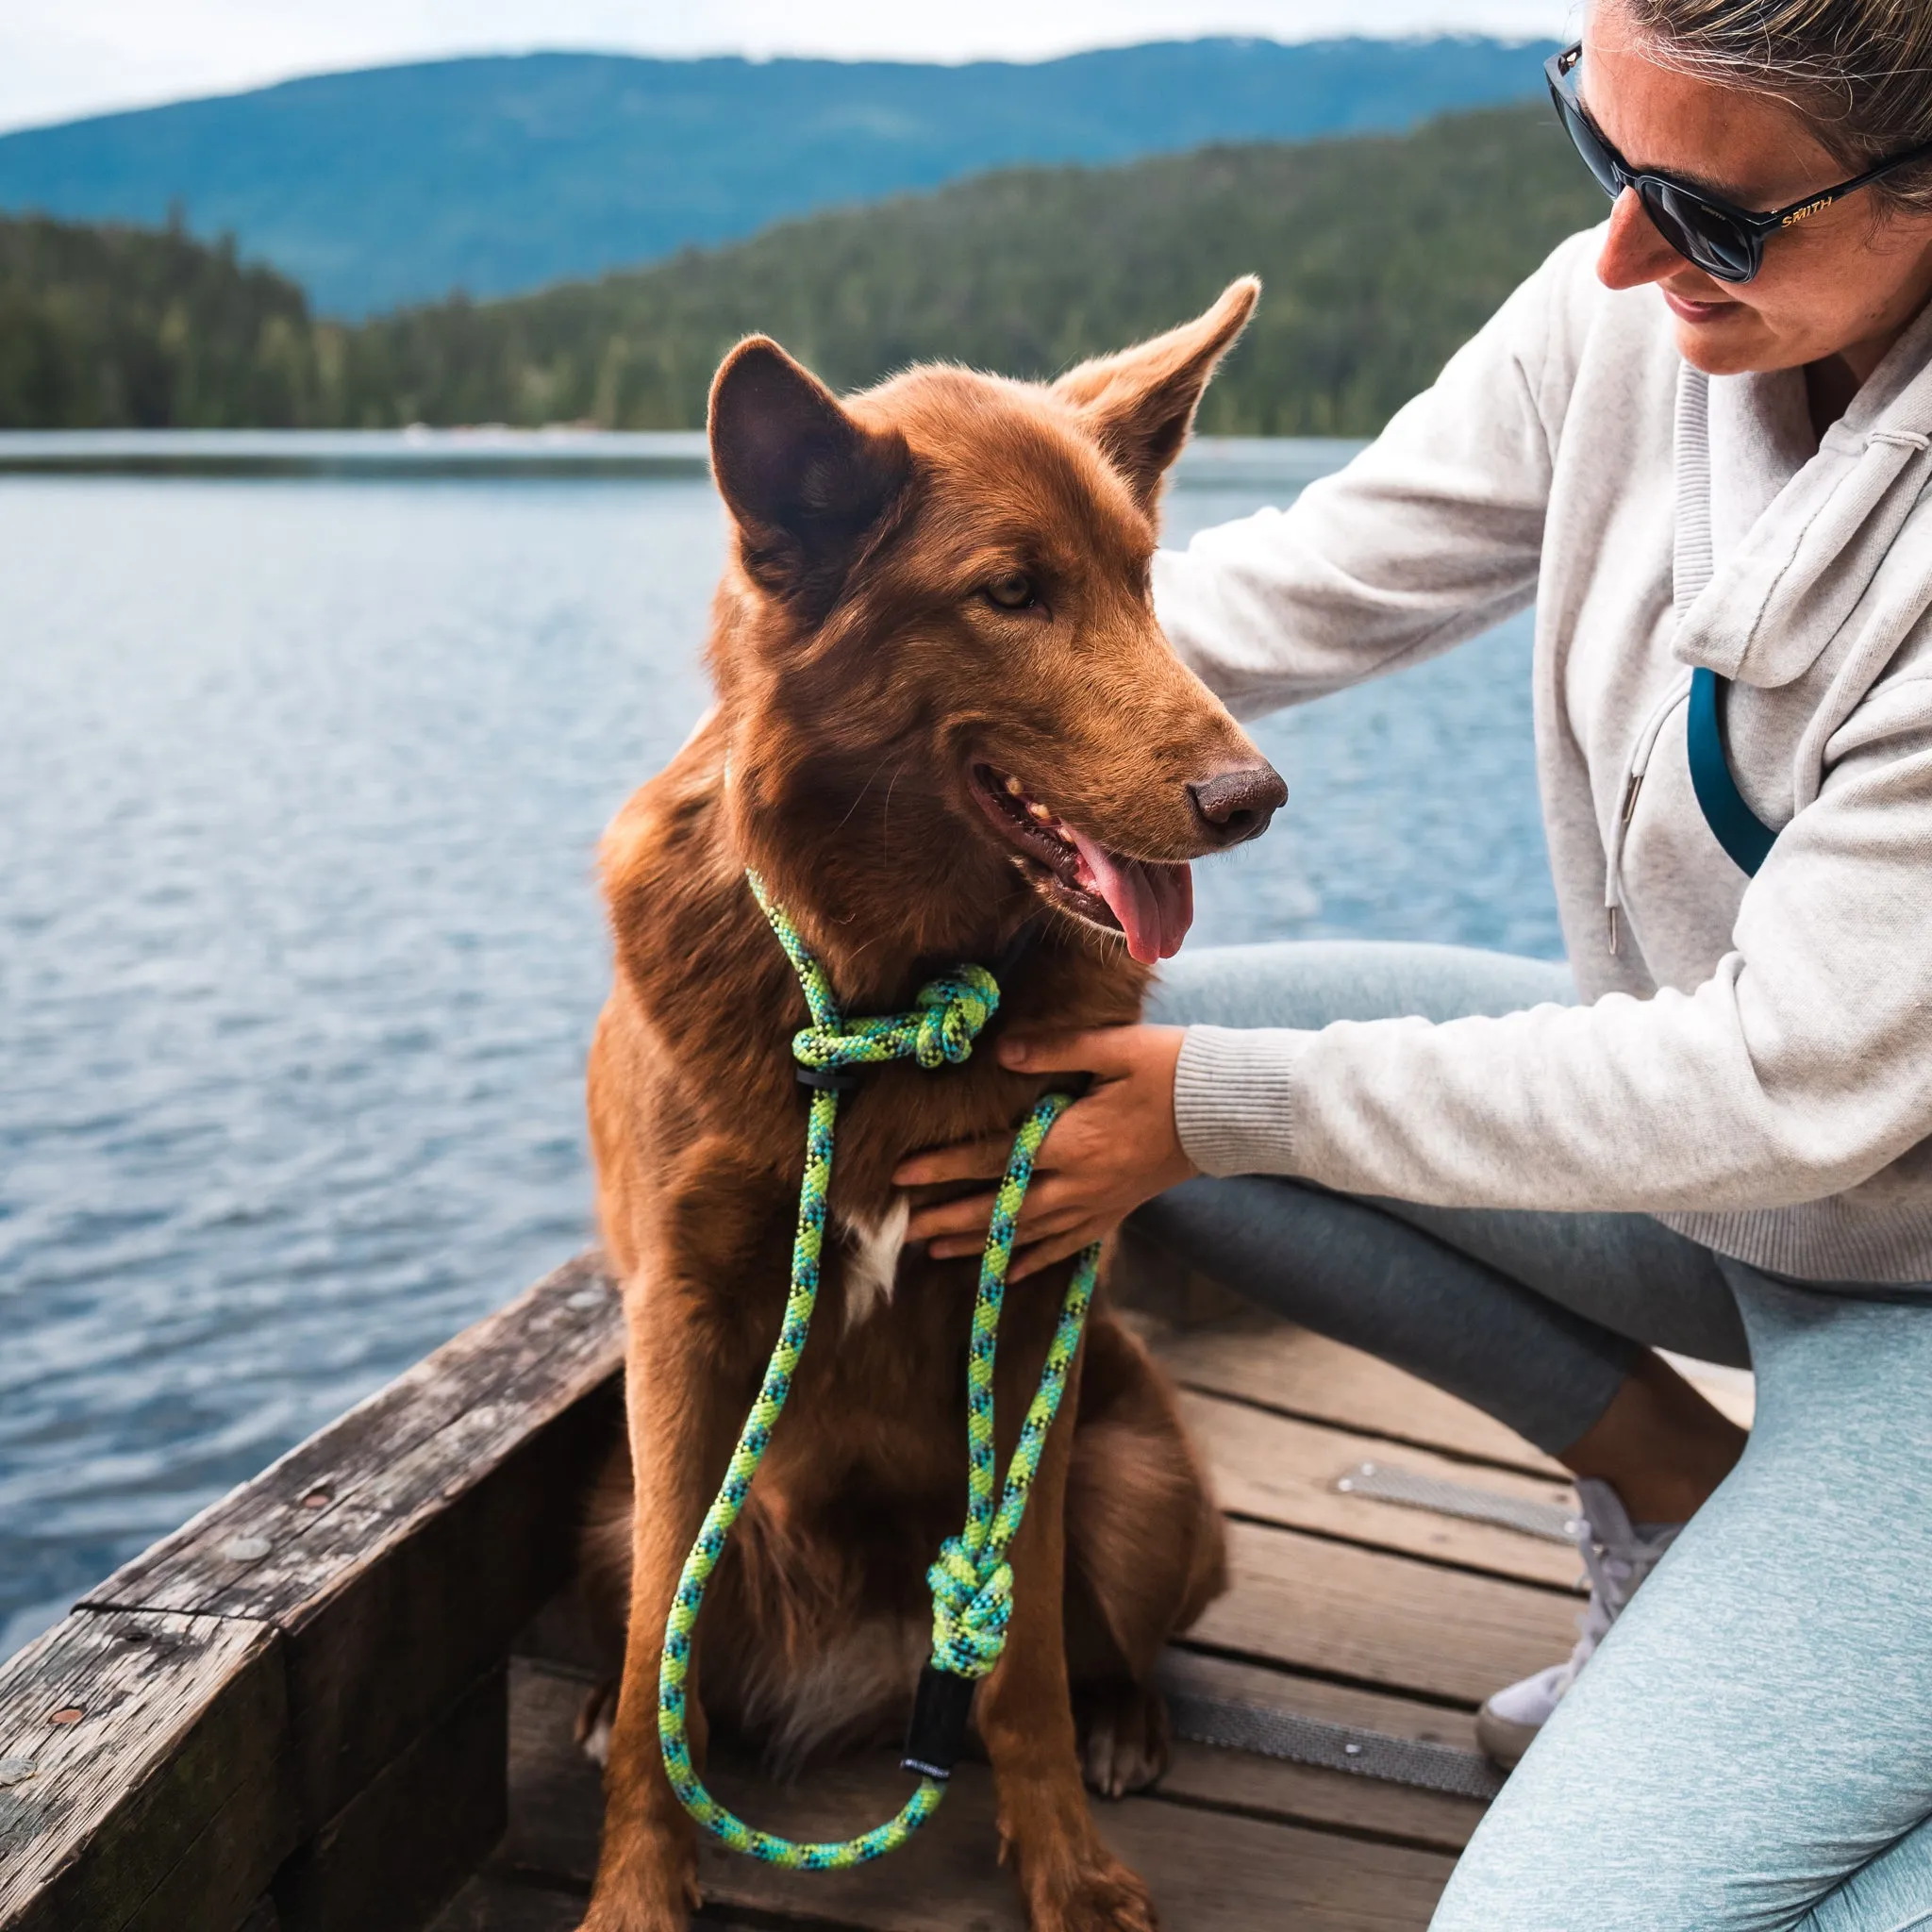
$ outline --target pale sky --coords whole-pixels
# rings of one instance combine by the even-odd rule
[[[1104,44],[1236,32],[1292,41],[1357,32],[1380,36],[1457,30],[1523,38],[1559,35],[1575,9],[1573,0],[976,0],[970,6],[916,0],[0,0],[0,128],[50,122],[113,108],[257,86],[295,75],[474,52],[567,47],[675,55],[724,52],[955,60],[978,57],[1033,58]]]

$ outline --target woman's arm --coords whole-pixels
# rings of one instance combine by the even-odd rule
[[[1436,654],[1478,634],[1530,602],[1535,594],[1552,470],[1551,447],[1569,386],[1566,365],[1579,309],[1603,299],[1592,269],[1594,236],[1566,242],[1362,454],[1341,472],[1311,484],[1287,510],[1269,510],[1199,533],[1186,549],[1158,552],[1153,572],[1157,613],[1177,654],[1241,716],[1312,698]]]
[[[1729,951],[1700,987],[1432,1025],[1417,1019],[1335,1024],[1314,1033],[1191,1028],[1176,1069],[1177,1138],[1204,1171],[1291,1173],[1338,1189],[1452,1206],[1702,1213],[1785,1207],[1830,1196],[1867,1180],[1932,1135],[1932,672],[1920,672],[1874,693],[1834,741],[1840,757],[1819,797],[1788,824],[1741,900]]]

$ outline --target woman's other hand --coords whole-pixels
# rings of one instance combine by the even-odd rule
[[[1174,1124],[1173,1085],[1185,1029],[1172,1026],[1133,1025],[1005,1041],[998,1052],[1002,1064],[1019,1073],[1090,1073],[1092,1088],[1056,1121],[1041,1150],[1021,1215],[1009,1279],[1020,1279],[1101,1239],[1144,1201],[1198,1172],[1181,1149]],[[923,1208],[908,1222],[908,1239],[926,1241],[936,1259],[978,1254],[983,1248],[995,1196],[991,1190]],[[1011,1151],[1010,1138],[937,1149],[909,1158],[895,1171],[895,1183],[907,1187],[1001,1177]]]

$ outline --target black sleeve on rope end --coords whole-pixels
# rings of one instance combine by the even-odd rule
[[[922,1669],[905,1744],[901,1768],[938,1780],[947,1780],[963,1749],[976,1681],[941,1670],[929,1661]]]
[[[855,1091],[861,1084],[863,1070],[859,1068],[812,1068],[800,1066],[793,1071],[797,1083],[811,1089],[844,1093]]]

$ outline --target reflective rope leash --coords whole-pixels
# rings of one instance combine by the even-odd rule
[[[658,1731],[667,1776],[685,1810],[729,1847],[768,1863],[808,1871],[854,1867],[898,1848],[937,1810],[962,1744],[975,1683],[999,1660],[1011,1611],[1012,1574],[1006,1554],[1018,1529],[1091,1302],[1100,1251],[1097,1244],[1082,1251],[995,1508],[994,1374],[997,1330],[1017,1220],[1040,1147],[1071,1096],[1052,1093],[1039,1100],[1019,1129],[995,1201],[980,1273],[968,1358],[969,1490],[966,1523],[926,1572],[933,1603],[932,1657],[922,1672],[903,1763],[920,1777],[917,1788],[896,1817],[850,1840],[800,1843],[751,1827],[713,1798],[695,1773],[688,1748],[685,1695],[693,1630],[704,1596],[769,1443],[808,1338],[817,1293],[839,1099],[865,1067],[909,1057],[928,1070],[964,1061],[999,1004],[998,983],[983,967],[961,966],[920,990],[913,1013],[844,1021],[825,972],[754,874],[750,887],[798,975],[812,1019],[791,1041],[800,1082],[813,1088],[788,1299],[778,1341],[718,1492],[684,1566],[666,1627],[659,1677]]]

